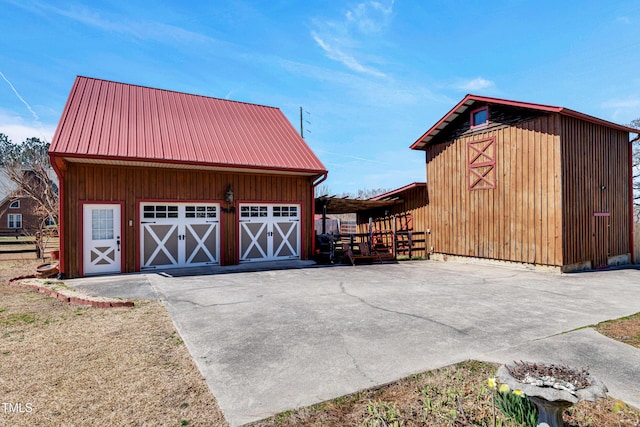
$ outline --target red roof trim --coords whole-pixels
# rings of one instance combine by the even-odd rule
[[[399,188],[371,198],[368,200],[380,200],[414,188],[421,187],[426,187],[426,182],[414,182],[412,183]]]
[[[454,107],[424,134],[409,147],[417,150],[424,149],[429,142],[429,140],[447,126],[449,122],[469,108],[472,105],[477,102],[485,102],[489,104],[496,104],[556,113],[615,129],[631,133],[638,133],[639,130],[627,126],[621,125],[569,109],[562,107],[503,99],[483,96],[468,94]]]
[[[274,171],[292,171],[312,175],[326,174],[325,167],[278,108],[147,87],[77,76],[50,147],[50,154],[68,158],[192,165]]]
[[[98,159],[108,165],[108,162],[146,163],[155,164],[179,165],[192,166],[196,168],[200,166],[208,168],[241,169],[246,170],[246,169],[283,172],[302,173],[309,175],[322,175],[328,172],[321,169],[315,170],[299,168],[272,168],[261,165],[238,164],[218,163],[196,163],[188,161],[167,160],[143,158],[107,156],[102,156]],[[53,154],[66,159],[77,159],[96,160],[97,156],[81,155],[65,155]]]

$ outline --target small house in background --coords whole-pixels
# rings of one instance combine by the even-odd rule
[[[430,232],[428,247],[436,259],[454,256],[480,258],[556,267],[566,271],[633,262],[632,184],[630,134],[639,130],[606,121],[565,108],[472,95],[467,95],[412,145],[411,149],[424,151],[426,156],[427,203],[425,207],[425,226]]]
[[[69,277],[111,273],[162,270],[168,268],[235,264],[243,262],[307,259],[313,253],[314,187],[326,177],[326,169],[279,109],[264,106],[77,76],[48,152],[60,182],[60,272]]]
[[[0,169],[0,236],[25,236],[34,235],[42,229],[54,224],[54,220],[39,210],[38,205],[32,198],[24,194],[18,189],[18,185],[10,179],[4,171]],[[57,178],[51,169],[49,176],[53,188],[57,193]],[[29,170],[25,170],[24,174],[30,174]],[[35,186],[41,185],[34,181]]]

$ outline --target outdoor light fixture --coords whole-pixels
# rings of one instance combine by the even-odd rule
[[[234,194],[231,186],[230,184],[225,194],[225,201],[230,204],[233,203],[234,198]]]

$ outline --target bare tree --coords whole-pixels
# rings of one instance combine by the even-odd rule
[[[0,132],[0,165],[4,174],[17,186],[12,197],[29,199],[33,201],[35,217],[39,218],[38,224],[34,224],[36,241],[39,251],[42,257],[49,238],[57,234],[58,226],[58,190],[51,178],[52,170],[49,162],[48,149],[50,144],[37,138],[29,138],[21,143],[14,143],[5,135]]]
[[[333,193],[327,184],[323,184],[315,188],[315,197],[328,196],[336,196],[338,197],[365,200],[385,193],[391,191],[391,189],[382,188],[370,189],[359,189],[355,192],[345,192]]]
[[[328,185],[326,184],[321,184],[315,188],[315,197],[327,196],[331,196],[330,191],[331,191]]]

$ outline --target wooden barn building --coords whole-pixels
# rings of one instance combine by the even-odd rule
[[[630,134],[639,131],[565,108],[471,95],[467,95],[412,145],[411,149],[426,151],[427,201],[424,212],[430,250],[436,259],[456,256],[500,260],[553,267],[566,271],[633,262],[633,238]]]
[[[427,227],[425,223],[425,211],[427,199],[427,185],[423,182],[415,182],[369,199],[378,202],[387,201],[396,203],[378,207],[359,210],[357,214],[357,233],[370,233],[372,247],[381,246],[393,249],[393,253],[396,257],[400,256],[417,257],[427,257]]]
[[[124,272],[151,271],[169,268],[235,264],[243,262],[306,259],[312,254],[313,240],[314,187],[326,177],[326,169],[279,109],[263,106],[77,76],[50,147],[51,162],[59,178],[61,251],[60,270],[67,277]]]

